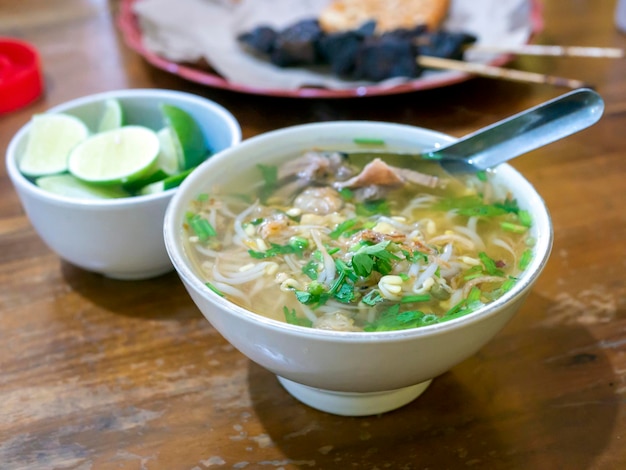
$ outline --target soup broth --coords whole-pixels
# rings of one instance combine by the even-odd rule
[[[260,165],[252,170],[248,193],[214,187],[191,202],[184,226],[187,252],[207,287],[235,303],[260,315],[301,326],[340,331],[377,332],[421,327],[451,320],[467,314],[496,299],[512,287],[532,256],[531,218],[504,189],[492,184],[492,174],[488,172],[458,177],[446,174],[435,162],[412,163],[411,169],[403,168],[407,161],[390,155],[353,158],[344,153],[310,150],[277,166]]]

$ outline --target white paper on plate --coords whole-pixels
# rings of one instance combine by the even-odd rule
[[[374,83],[342,80],[328,73],[321,73],[307,68],[279,68],[244,51],[239,45],[236,38],[241,33],[260,25],[267,25],[280,29],[302,19],[314,17],[331,0],[138,0],[133,7],[141,25],[143,44],[147,49],[173,62],[195,62],[203,58],[222,76],[231,83],[254,88],[293,90],[306,86],[324,87],[330,89],[352,88]],[[450,31],[463,31],[476,35],[479,44],[507,46],[520,45],[527,42],[532,32],[531,18],[531,2],[527,0],[452,0],[446,21],[442,27]],[[466,56],[467,61],[488,62],[494,55],[473,53]],[[376,86],[394,86],[405,79],[392,79]],[[426,72],[424,76],[435,74],[459,74],[456,72]]]

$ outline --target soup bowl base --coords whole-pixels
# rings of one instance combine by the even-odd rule
[[[423,393],[431,383],[432,379],[413,385],[394,390],[364,393],[352,392],[341,392],[317,388],[301,384],[277,375],[278,380],[285,389],[295,398],[307,405],[318,410],[337,415],[348,416],[366,416],[379,414],[394,410],[410,403]]]
[[[142,271],[107,271],[100,273],[106,277],[115,280],[125,281],[142,280],[146,280],[158,277],[166,274],[173,271],[173,265],[168,267],[163,267],[150,270]]]

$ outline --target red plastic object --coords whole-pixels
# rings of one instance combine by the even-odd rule
[[[43,93],[43,83],[39,55],[36,49],[28,43],[12,38],[0,37],[0,114],[11,112],[29,104],[38,98]]]

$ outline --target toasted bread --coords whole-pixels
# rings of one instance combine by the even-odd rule
[[[441,24],[447,13],[449,6],[449,0],[334,0],[322,11],[318,19],[322,30],[328,33],[338,32],[356,29],[368,21],[376,21],[376,32],[381,33],[402,28],[410,29],[420,25],[426,25],[429,30],[435,30]]]

